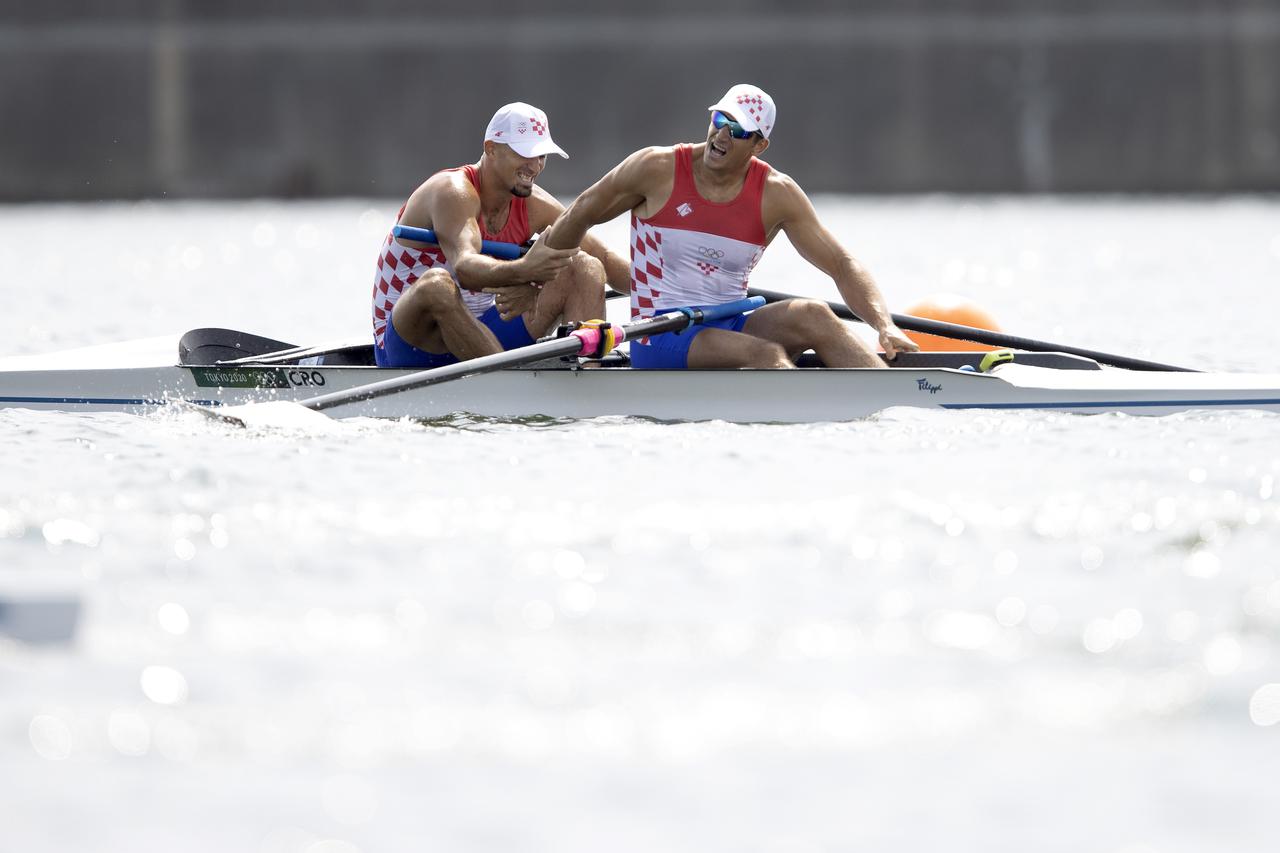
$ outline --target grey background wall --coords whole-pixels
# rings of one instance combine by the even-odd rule
[[[334,195],[401,196],[433,169],[476,159],[486,120],[502,102],[525,99],[548,110],[555,137],[573,158],[551,164],[542,183],[558,194],[573,194],[638,146],[702,138],[708,105],[733,81],[753,81],[771,92],[779,104],[779,121],[768,159],[812,191],[866,192],[1280,191],[1280,0],[719,0],[471,1],[466,4],[420,0],[0,0],[0,200]]]

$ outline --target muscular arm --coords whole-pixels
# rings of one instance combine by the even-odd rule
[[[461,173],[444,173],[432,177],[411,196],[401,220],[402,224],[433,228],[442,251],[452,264],[456,278],[463,288],[478,291],[488,288],[518,285],[550,279],[572,253],[543,251],[536,254],[532,252],[518,260],[500,260],[481,253],[482,236],[477,219],[480,209],[479,195]]]
[[[633,153],[574,200],[543,237],[548,244],[556,248],[588,247],[583,242],[589,228],[611,220],[625,212],[645,205],[647,201],[660,195],[663,202],[670,193],[673,172],[671,163],[673,156],[671,148],[647,148]],[[616,287],[613,270],[609,270],[610,284]]]
[[[811,202],[797,184],[787,176],[775,172],[767,186],[764,207],[765,222],[772,224],[769,230],[770,235],[781,229],[800,255],[808,262],[833,279],[846,305],[879,334],[882,345],[891,358],[896,351],[917,349],[894,324],[883,297],[870,272],[851,255],[821,223]]]
[[[605,269],[606,279],[610,286],[624,293],[629,291],[630,275],[629,259],[612,250],[598,236],[588,232],[581,240],[580,250],[600,260]],[[542,236],[538,242],[544,242],[549,229],[566,209],[552,196],[540,188],[535,188],[534,194],[529,200],[529,220],[531,230],[536,233],[541,232]]]

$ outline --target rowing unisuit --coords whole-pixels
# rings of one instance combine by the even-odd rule
[[[675,173],[672,194],[661,210],[646,220],[631,214],[632,298],[631,313],[634,318],[646,318],[676,307],[719,304],[742,298],[747,293],[749,276],[767,245],[761,210],[762,193],[771,166],[753,157],[740,194],[730,202],[714,203],[699,195],[692,172],[692,145],[684,144],[675,146]]]
[[[452,266],[438,247],[419,249],[402,246],[389,231],[379,256],[372,295],[372,314],[375,342],[378,347],[383,347],[386,326],[394,306],[404,289],[431,268],[441,266],[454,276]],[[524,244],[531,236],[525,199],[512,195],[507,221],[500,231],[492,233],[487,230],[482,216],[477,217],[483,239],[508,243]],[[461,295],[473,316],[480,317],[494,304],[493,295],[461,288]],[[463,170],[471,183],[478,191],[480,187],[480,175],[473,164],[444,170],[450,172]],[[397,225],[405,209],[403,205],[395,218]]]

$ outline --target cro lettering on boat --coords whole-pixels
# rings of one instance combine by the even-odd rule
[[[250,367],[244,368],[194,367],[190,370],[198,387],[257,388],[292,388],[297,387],[314,388],[326,386],[326,379],[322,371],[304,367]]]

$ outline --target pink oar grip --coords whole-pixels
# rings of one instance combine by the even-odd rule
[[[580,339],[581,345],[577,354],[581,356],[590,356],[601,350],[601,340],[603,333],[599,327],[584,327],[574,330],[570,334]],[[613,346],[606,350],[606,353],[623,342],[626,338],[625,328],[615,325],[610,328],[613,333]]]

